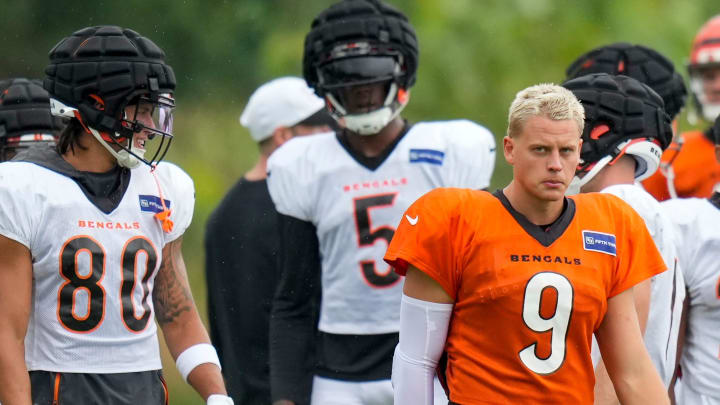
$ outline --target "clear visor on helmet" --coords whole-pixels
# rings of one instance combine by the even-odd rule
[[[345,58],[331,61],[322,65],[318,69],[320,83],[324,89],[330,90],[348,86],[353,86],[388,81],[394,79],[400,72],[400,65],[394,56],[361,56],[357,57]]]
[[[124,145],[133,155],[149,164],[161,161],[166,154],[172,140],[174,100],[170,94],[162,94],[154,97],[140,96],[135,98],[125,107],[122,125],[132,132],[132,137],[126,141],[130,144]]]

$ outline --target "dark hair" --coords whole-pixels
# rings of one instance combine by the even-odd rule
[[[60,135],[57,144],[57,152],[62,155],[68,152],[69,150],[74,152],[76,146],[81,149],[87,149],[78,142],[85,130],[82,124],[76,119],[71,119]]]

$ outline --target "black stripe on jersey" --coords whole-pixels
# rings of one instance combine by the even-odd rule
[[[671,299],[670,312],[671,316],[670,323],[671,327],[673,324],[674,312],[674,308],[676,296],[676,289],[677,267],[677,257],[674,262],[673,271],[673,285]],[[671,336],[673,334],[669,333],[666,345],[666,358],[668,353]]]
[[[532,223],[522,214],[514,209],[507,198],[501,190],[497,190],[493,194],[503,205],[525,231],[545,247],[549,246],[563,234],[568,227],[574,216],[576,209],[574,201],[565,197],[564,198],[563,210],[559,217],[551,224],[546,226],[540,226]]]
[[[372,171],[378,168],[388,157],[392,152],[403,137],[405,136],[412,126],[405,119],[404,126],[400,133],[378,156],[368,157],[353,149],[349,142],[345,131],[336,132],[336,138],[343,148],[347,151],[350,156],[362,166]]]
[[[710,203],[713,204],[716,208],[720,209],[720,192],[715,192],[709,199]]]

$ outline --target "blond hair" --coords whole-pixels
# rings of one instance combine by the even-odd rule
[[[545,83],[532,86],[518,92],[509,109],[507,136],[512,137],[518,135],[523,129],[524,123],[533,116],[543,116],[552,120],[574,120],[578,126],[579,134],[582,134],[584,123],[584,109],[573,93],[564,87],[549,83]]]

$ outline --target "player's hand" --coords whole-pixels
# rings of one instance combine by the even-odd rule
[[[217,394],[212,394],[214,395],[211,395],[207,398],[206,405],[234,405],[234,402],[229,396]]]

